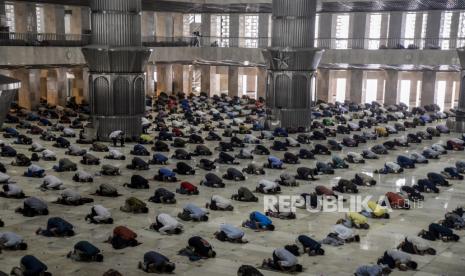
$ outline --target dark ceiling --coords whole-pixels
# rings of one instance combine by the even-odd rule
[[[465,10],[465,0],[384,0],[362,1],[349,1],[339,0],[339,1],[319,3],[317,12],[322,13],[357,12],[376,12],[399,11],[447,10]],[[199,4],[179,1],[147,0],[142,0],[144,10],[189,13],[271,13],[271,3],[255,4],[248,4],[244,3],[232,4]],[[30,1],[29,2],[46,3],[72,5],[88,6],[91,0],[40,0]],[[23,2],[28,0],[19,0]]]

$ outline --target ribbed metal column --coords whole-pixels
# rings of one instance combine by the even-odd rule
[[[285,127],[304,127],[309,130],[311,123],[311,91],[313,83],[313,77],[323,54],[323,50],[314,48],[314,39],[316,8],[317,0],[273,0],[272,29],[272,46],[263,52],[268,62],[267,103],[268,112],[267,123],[268,128]]]
[[[456,115],[455,121],[450,121],[448,122],[451,129],[455,129],[456,132],[464,133],[465,131],[465,48],[459,48],[457,50],[461,65],[461,73],[460,90],[458,106],[457,110]]]
[[[82,50],[89,67],[89,95],[91,111],[93,122],[91,131],[98,140],[108,140],[108,135],[115,130],[123,130],[128,138],[140,137],[141,131],[141,119],[145,110],[145,79],[144,70],[151,53],[150,49],[142,47],[141,40],[141,0],[91,0],[92,45],[86,47]]]

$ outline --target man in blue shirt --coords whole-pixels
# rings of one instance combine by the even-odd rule
[[[139,269],[140,269],[148,273],[169,273],[173,272],[175,268],[175,264],[171,262],[168,258],[161,254],[157,252],[153,251],[150,251],[144,254],[144,260],[143,262],[139,262]]]
[[[270,219],[265,215],[257,211],[255,211],[250,214],[249,218],[250,219],[243,223],[242,227],[247,227],[253,229],[257,231],[264,231],[268,230],[273,232],[275,228]]]

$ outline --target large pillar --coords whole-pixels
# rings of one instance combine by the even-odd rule
[[[20,106],[30,110],[37,108],[40,103],[40,80],[41,74],[40,69],[18,69],[13,71],[13,77],[21,81],[21,87],[19,91],[18,97]]]
[[[165,12],[157,12],[155,15],[155,33],[157,37],[167,37],[168,35],[166,32],[166,16],[167,16]]]
[[[405,16],[404,12],[400,11],[390,12],[389,28],[388,37],[388,42],[387,44],[388,48],[397,48],[398,45],[401,44],[401,39],[403,35],[405,27],[404,21],[405,23]]]
[[[200,91],[205,93],[210,96],[211,96],[211,92],[210,81],[210,74],[211,76],[210,69],[210,65],[202,65],[198,67],[200,67],[201,77],[201,89]]]
[[[449,48],[452,49],[456,49],[458,44],[457,40],[459,31],[460,21],[460,15],[461,13],[457,11],[454,11],[452,14],[450,29],[450,33],[449,35],[450,39]]]
[[[367,48],[368,41],[366,40],[367,34],[369,30],[368,13],[365,12],[361,13],[352,13],[350,16],[351,20],[349,36],[353,39],[349,41],[349,48],[354,49],[363,49]]]
[[[320,100],[324,101],[325,102],[329,102],[330,100],[329,91],[330,71],[329,69],[320,69],[318,70],[317,79],[317,84],[316,97],[315,101]]]
[[[172,65],[173,77],[173,91],[174,93],[185,92],[184,90],[183,83],[183,65],[181,64],[174,64]]]
[[[219,70],[217,69],[220,67],[214,66],[210,66],[210,94],[211,96],[216,95],[220,95],[220,84],[221,86],[220,80],[220,76],[218,73]]]
[[[258,67],[257,70],[257,98],[261,98],[265,99],[266,95],[267,79],[267,73],[266,68]]]
[[[324,51],[313,47],[314,43],[316,8],[317,1],[297,0],[273,0],[272,47],[263,52],[268,62],[268,69],[267,110],[267,127],[271,128],[280,127],[303,127],[309,130],[311,123],[311,112],[313,77]]]
[[[365,75],[365,71],[363,70],[358,70],[354,69],[350,71],[350,87],[349,91],[350,97],[350,101],[354,103],[364,103],[365,95],[364,87]]]
[[[260,13],[259,16],[258,30],[259,36],[259,48],[265,48],[269,46],[270,36],[270,14],[266,13]]]
[[[143,47],[141,41],[141,23],[140,19],[141,7],[141,0],[91,0],[90,5],[92,13],[92,44],[81,49],[88,64],[91,75],[90,105],[93,128],[88,130],[90,135],[95,135],[98,140],[109,140],[108,136],[112,131],[119,130],[124,131],[126,137],[138,139],[142,131],[141,119],[145,111],[145,67],[152,51]]]
[[[385,92],[384,99],[384,104],[389,105],[391,105],[398,104],[399,100],[399,72],[396,70],[386,70]]]
[[[235,66],[229,66],[228,69],[228,96],[233,97],[239,96],[239,67]]]
[[[441,25],[442,11],[440,10],[433,10],[428,12],[426,30],[425,48],[439,48],[440,46],[440,38],[439,40],[440,35]]]
[[[421,100],[421,106],[430,105],[435,103],[436,80],[436,71],[423,71],[422,81]]]
[[[231,47],[239,47],[240,43],[239,44],[240,31],[240,27],[239,29],[240,23],[240,18],[238,13],[232,13],[234,14],[230,14],[229,23],[229,34],[230,40],[229,38],[230,46]]]

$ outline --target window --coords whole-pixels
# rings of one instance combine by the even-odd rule
[[[435,94],[435,104],[437,104],[440,108],[441,111],[443,111],[445,106],[445,100],[446,88],[447,82],[445,81],[438,81],[437,84],[437,90]]]
[[[11,3],[5,3],[5,8],[6,24],[9,28],[9,32],[15,32],[15,12],[14,5]]]
[[[452,12],[445,12],[442,14],[441,23],[440,36],[441,40],[440,41],[441,49],[445,50],[449,49],[450,45],[451,22],[452,20]]]
[[[464,47],[465,45],[465,12],[461,12],[460,15],[459,23],[458,38],[457,47]]]
[[[318,13],[315,18],[315,33],[314,37],[315,43],[314,47],[317,47],[317,41],[319,37],[319,29],[320,17]]]
[[[348,47],[349,28],[350,16],[347,14],[339,14],[341,15],[337,15],[336,22],[336,49],[347,49]]]
[[[258,39],[259,35],[258,30],[258,23],[259,19],[258,15],[245,15],[244,20],[244,28],[245,44],[245,48],[258,48]]]
[[[192,27],[192,24],[199,24],[202,22],[202,18],[201,14],[184,14],[183,17],[183,34],[186,38],[187,37],[191,36],[193,32],[198,30],[199,28],[199,26],[195,26],[198,27],[194,30]]]
[[[411,81],[409,80],[401,80],[400,85],[400,103],[404,103],[405,104],[408,106],[410,106],[410,97]]]
[[[377,99],[378,81],[377,79],[367,79],[366,82],[366,88],[365,99],[365,103],[371,103],[376,101]]]
[[[65,16],[64,20],[65,26],[65,34],[70,34],[71,32],[71,26],[72,12],[71,10],[67,10],[66,12],[65,10]]]
[[[44,7],[41,5],[36,5],[36,17],[37,33],[43,33],[45,32],[44,21]]]
[[[421,38],[421,42],[422,40],[420,48],[424,49],[426,45],[425,46],[426,31],[427,25],[428,13],[424,12],[426,13],[423,13],[422,24]]]
[[[368,48],[371,49],[379,49],[380,45],[381,31],[382,14],[370,14],[369,21],[369,35]]]
[[[346,87],[346,78],[337,78],[336,81],[336,97],[335,101],[343,103],[345,101]]]
[[[216,16],[216,35],[218,38],[218,46],[221,47],[229,47],[229,36],[230,32],[229,31],[230,19],[229,15],[220,15]]]
[[[412,45],[415,43],[414,38],[415,38],[416,20],[416,13],[407,13],[406,17],[405,28],[405,32],[404,36],[405,40],[404,41],[404,45],[406,48],[410,45]]]

